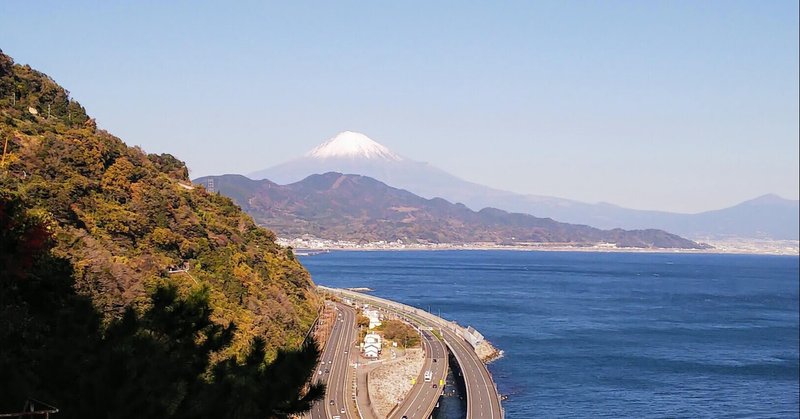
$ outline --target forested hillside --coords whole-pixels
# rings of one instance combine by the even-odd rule
[[[487,208],[474,212],[462,204],[454,204],[440,198],[425,199],[405,190],[397,189],[369,177],[331,172],[313,176],[285,186],[265,180],[255,181],[239,175],[212,176],[195,179],[195,184],[208,185],[212,179],[215,189],[235,200],[258,222],[284,237],[293,238],[308,234],[325,239],[364,242],[401,240],[406,243],[465,243],[486,242],[509,245],[533,243],[565,243],[577,246],[611,243],[621,248],[675,248],[698,249],[709,247],[661,230],[601,230],[588,226],[563,223],[551,219]]]
[[[97,128],[82,106],[49,77],[0,53],[0,144],[3,148],[0,166],[0,215],[3,239],[0,251],[0,371],[0,413],[23,406],[20,397],[35,397],[53,404],[61,403],[63,417],[77,417],[62,407],[78,402],[59,395],[58,388],[71,397],[87,396],[77,388],[57,387],[51,382],[60,370],[46,358],[61,349],[69,357],[70,345],[80,341],[86,357],[67,360],[63,378],[80,374],[80,367],[93,368],[92,361],[104,366],[117,355],[119,372],[130,379],[129,390],[138,388],[146,394],[123,394],[115,408],[140,399],[165,404],[144,417],[173,417],[202,393],[206,402],[218,399],[248,407],[248,392],[231,390],[234,386],[271,373],[262,363],[288,357],[294,360],[295,381],[303,378],[314,363],[316,347],[301,345],[321,306],[309,276],[290,251],[275,244],[273,234],[257,225],[229,199],[191,186],[186,166],[173,156],[148,154]],[[165,383],[140,371],[158,372],[143,364],[151,355],[169,380],[169,370],[187,366],[174,377],[192,377]],[[296,398],[300,384],[286,382],[285,389],[272,388],[272,394]],[[158,382],[170,387],[153,396],[147,386]],[[237,368],[251,367],[246,377],[237,377]],[[236,397],[223,397],[224,382]],[[199,383],[209,387],[193,393],[188,390]],[[254,407],[240,417],[264,413]],[[280,417],[276,405],[263,408]],[[302,350],[288,355],[281,350]],[[92,416],[112,415],[110,411]]]

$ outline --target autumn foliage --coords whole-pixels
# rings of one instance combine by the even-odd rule
[[[66,289],[83,299],[96,314],[101,342],[120,328],[146,329],[142,321],[173,303],[163,306],[164,301],[192,303],[200,312],[192,312],[193,318],[208,319],[210,335],[198,329],[185,344],[206,359],[192,361],[191,365],[201,366],[207,380],[217,373],[220,382],[237,382],[236,367],[251,364],[263,370],[260,362],[291,358],[286,351],[300,349],[321,305],[307,271],[284,249],[275,243],[274,233],[259,227],[229,199],[191,185],[185,164],[169,154],[148,154],[137,147],[130,147],[109,133],[98,129],[83,107],[49,77],[0,53],[0,148],[7,139],[7,148],[0,167],[0,236],[3,246],[0,258],[2,281],[27,279],[36,260],[59,261],[53,274],[67,277]],[[5,317],[0,317],[0,326],[14,329],[7,323],[25,314],[32,295],[4,294],[17,303],[0,302]],[[213,347],[200,347],[201,342],[214,342],[211,335],[223,333],[219,330],[229,330]],[[0,362],[7,345],[0,345]],[[168,332],[161,340],[173,338]]]
[[[381,326],[379,327],[383,334],[384,338],[395,342],[404,347],[412,347],[418,345],[420,342],[420,337],[418,332],[412,327],[401,320],[393,319],[388,319],[383,321]]]

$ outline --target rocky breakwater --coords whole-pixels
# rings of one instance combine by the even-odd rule
[[[503,356],[503,351],[496,348],[490,343],[484,340],[475,347],[475,351],[481,361],[487,364]]]

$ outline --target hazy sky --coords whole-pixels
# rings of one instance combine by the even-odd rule
[[[340,131],[357,130],[412,159],[426,161],[468,180],[518,192],[558,196],[592,202],[604,201],[630,207],[690,212],[718,208],[770,192],[797,200],[799,171],[798,1],[741,1],[724,1],[380,2],[184,2],[0,2],[0,48],[16,60],[46,72],[73,93],[103,128],[150,152],[169,152],[186,161],[193,175],[248,173],[298,156]]]

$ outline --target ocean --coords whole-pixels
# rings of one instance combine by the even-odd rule
[[[798,312],[799,257],[697,254],[491,251],[345,251],[300,258],[317,284],[335,287],[370,287],[376,295],[422,308],[466,326],[472,325],[505,354],[489,366],[501,393],[509,397],[503,404],[508,418],[559,417],[797,417],[800,400],[798,350],[800,319]]]

